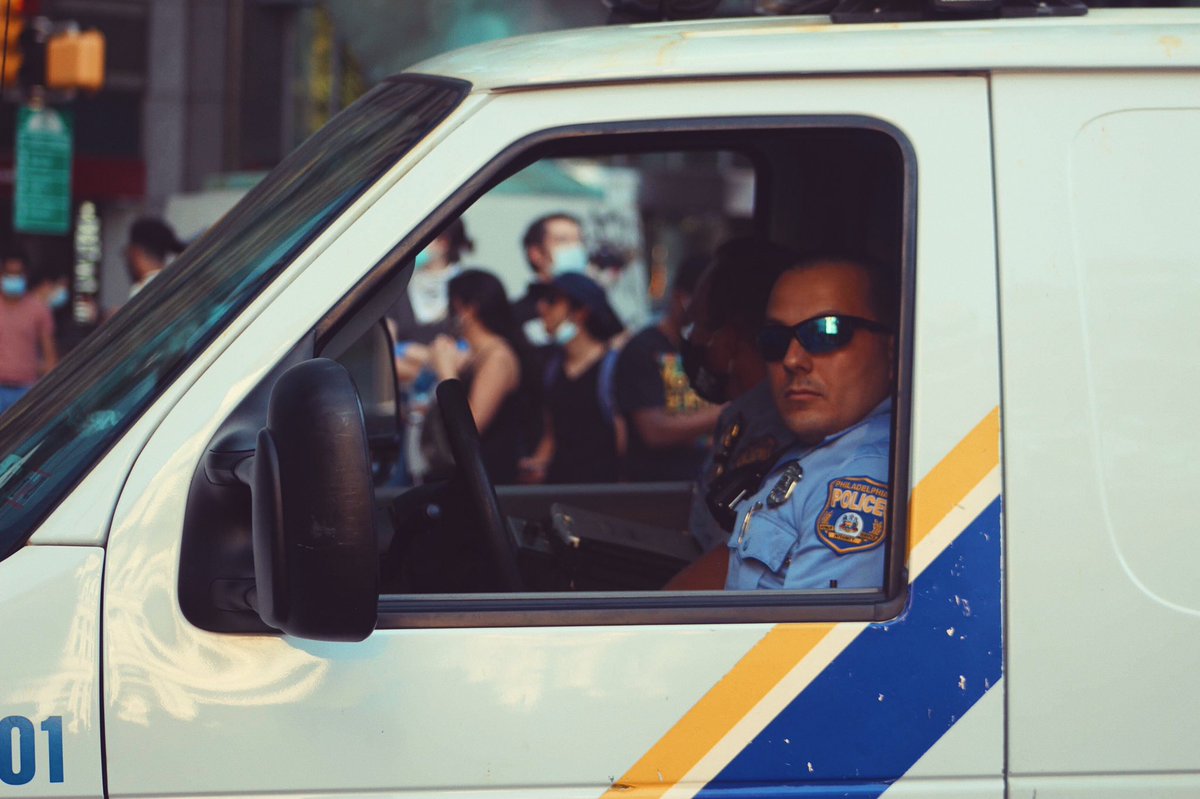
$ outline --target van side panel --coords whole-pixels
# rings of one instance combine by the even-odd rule
[[[1069,797],[1126,795],[1134,784],[1156,796],[1193,796],[1200,792],[1200,699],[1192,687],[1200,661],[1200,545],[1192,502],[1200,475],[1196,418],[1200,339],[1200,238],[1195,234],[1200,195],[1200,73],[998,74],[993,85],[1000,265],[1008,599],[1009,772],[1014,796]]]
[[[26,547],[0,563],[0,797],[103,797],[99,692],[99,618],[103,549],[83,547]]]

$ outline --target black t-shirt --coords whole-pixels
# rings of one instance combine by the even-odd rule
[[[564,371],[565,359],[559,358],[546,390],[546,401],[552,421],[555,441],[555,453],[547,471],[547,483],[598,483],[615,482],[618,478],[618,459],[614,427],[600,404],[598,384],[603,358],[598,359],[589,369],[574,379],[568,378]]]
[[[707,448],[707,436],[698,437],[694,444],[664,448],[651,448],[642,439],[632,417],[635,411],[648,408],[661,408],[671,415],[690,413],[706,406],[691,388],[683,368],[680,354],[664,333],[655,325],[641,331],[626,344],[618,361],[615,379],[617,405],[627,420],[628,431],[627,476],[636,481],[692,480],[696,478]]]
[[[514,322],[520,327],[530,320],[538,317],[537,301],[539,297],[544,295],[546,283],[532,282],[523,296],[510,304]]]

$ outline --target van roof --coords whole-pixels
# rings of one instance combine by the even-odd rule
[[[1179,9],[1098,9],[1080,17],[857,24],[834,24],[828,16],[727,19],[575,29],[516,37],[482,44],[444,54],[415,65],[408,71],[462,78],[484,92],[552,85],[717,76],[1049,69],[1191,68],[1200,66],[1200,8]]]

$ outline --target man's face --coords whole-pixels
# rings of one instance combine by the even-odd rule
[[[846,346],[833,352],[817,355],[810,354],[793,337],[783,360],[766,364],[774,398],[782,419],[803,443],[816,443],[831,434],[856,424],[890,394],[892,384],[891,335],[859,328]],[[878,314],[870,302],[870,278],[863,268],[847,263],[825,263],[802,269],[785,272],[774,285],[767,307],[767,322],[789,326],[817,317],[829,315],[850,315],[878,321]]]
[[[582,232],[580,226],[571,220],[563,218],[553,218],[546,223],[544,236],[540,245],[528,248],[527,257],[541,279],[548,280],[553,276],[555,253],[559,249],[569,247],[579,247],[583,245]]]
[[[3,262],[3,275],[22,276],[26,273],[23,262],[17,258],[5,258]]]

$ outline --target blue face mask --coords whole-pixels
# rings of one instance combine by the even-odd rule
[[[570,319],[566,319],[559,324],[554,333],[554,339],[557,344],[564,346],[574,339],[578,334],[578,327]]]
[[[422,269],[432,260],[432,254],[427,246],[417,253],[414,259],[414,265],[415,269]]]
[[[46,300],[48,306],[52,309],[57,309],[62,307],[67,303],[69,296],[68,290],[64,286],[59,286],[52,292],[48,296]]]
[[[20,297],[24,295],[27,289],[26,278],[21,275],[4,275],[0,280],[0,292],[9,297]]]
[[[575,272],[582,272],[586,269],[588,262],[588,254],[586,248],[581,244],[561,246],[553,250],[553,269],[554,275]]]

